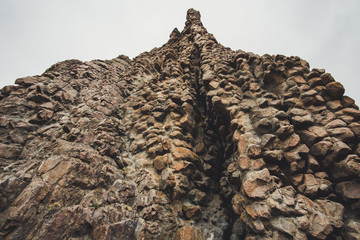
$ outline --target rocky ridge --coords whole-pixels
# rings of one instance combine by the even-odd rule
[[[344,95],[344,87],[322,69],[309,69],[309,64],[298,57],[288,57],[281,55],[258,55],[240,50],[234,51],[219,44],[202,24],[199,12],[189,9],[183,32],[174,29],[168,42],[163,46],[141,54],[132,60],[123,55],[111,60],[83,62],[74,59],[54,64],[40,76],[16,79],[16,86],[6,86],[0,91],[0,239],[205,239],[360,239],[360,143],[360,111],[351,98]]]

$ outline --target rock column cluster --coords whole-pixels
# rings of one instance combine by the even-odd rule
[[[88,62],[69,60],[55,64],[40,76],[17,79],[16,86],[7,86],[0,90],[0,239],[174,239],[178,240],[203,239],[360,239],[360,143],[360,112],[352,99],[344,95],[344,87],[322,69],[309,69],[309,64],[298,57],[258,55],[224,47],[202,25],[199,12],[189,9],[183,32],[174,29],[166,45],[141,54],[132,60],[123,55],[107,61],[96,60]]]

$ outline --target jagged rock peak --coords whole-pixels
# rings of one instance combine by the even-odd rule
[[[192,8],[190,8],[187,12],[186,20],[186,24],[184,25],[188,26],[193,24],[200,25],[202,26],[201,17],[201,16],[200,12]]]
[[[344,87],[323,69],[309,69],[309,64],[301,58],[278,55],[258,55],[240,50],[234,51],[217,43],[215,39],[202,25],[199,12],[189,9],[185,27],[181,34],[176,28],[171,34],[169,43],[131,59],[122,55],[111,60],[95,60],[88,62],[69,60],[54,64],[40,76],[18,78],[15,86],[7,86],[0,90],[0,239],[69,239],[73,240],[140,239],[170,239],[181,240],[230,239],[234,240],[275,239],[326,239],[349,240],[360,239],[360,111],[354,100],[344,95]]]

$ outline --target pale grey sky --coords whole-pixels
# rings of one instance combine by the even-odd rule
[[[324,68],[345,86],[346,94],[355,99],[360,105],[360,80],[357,73],[360,63],[360,1],[354,0],[227,0],[220,1],[192,0],[175,1],[165,0],[135,0],[129,1],[113,0],[0,0],[0,88],[5,85],[13,84],[16,78],[32,75],[40,75],[54,63],[68,59],[78,59],[84,61],[95,59],[111,59],[123,53],[132,58],[144,51],[148,51],[167,42],[170,33],[176,27],[181,31],[184,26],[187,8],[194,8],[201,12],[203,24],[217,39],[222,44],[235,50],[240,49],[258,54],[283,54],[289,56],[299,56],[310,63],[311,68]]]

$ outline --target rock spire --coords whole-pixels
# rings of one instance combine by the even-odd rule
[[[14,86],[7,86],[0,90],[0,239],[174,239],[178,240],[199,239],[360,239],[360,143],[360,110],[353,100],[344,94],[344,87],[323,69],[311,69],[306,61],[298,57],[278,55],[258,55],[240,50],[234,51],[217,43],[213,35],[207,32],[200,19],[200,13],[191,8],[187,14],[184,31],[174,29],[167,44],[131,59],[123,55],[110,60],[95,60],[87,62],[69,60],[54,64],[41,75],[17,79]]]

